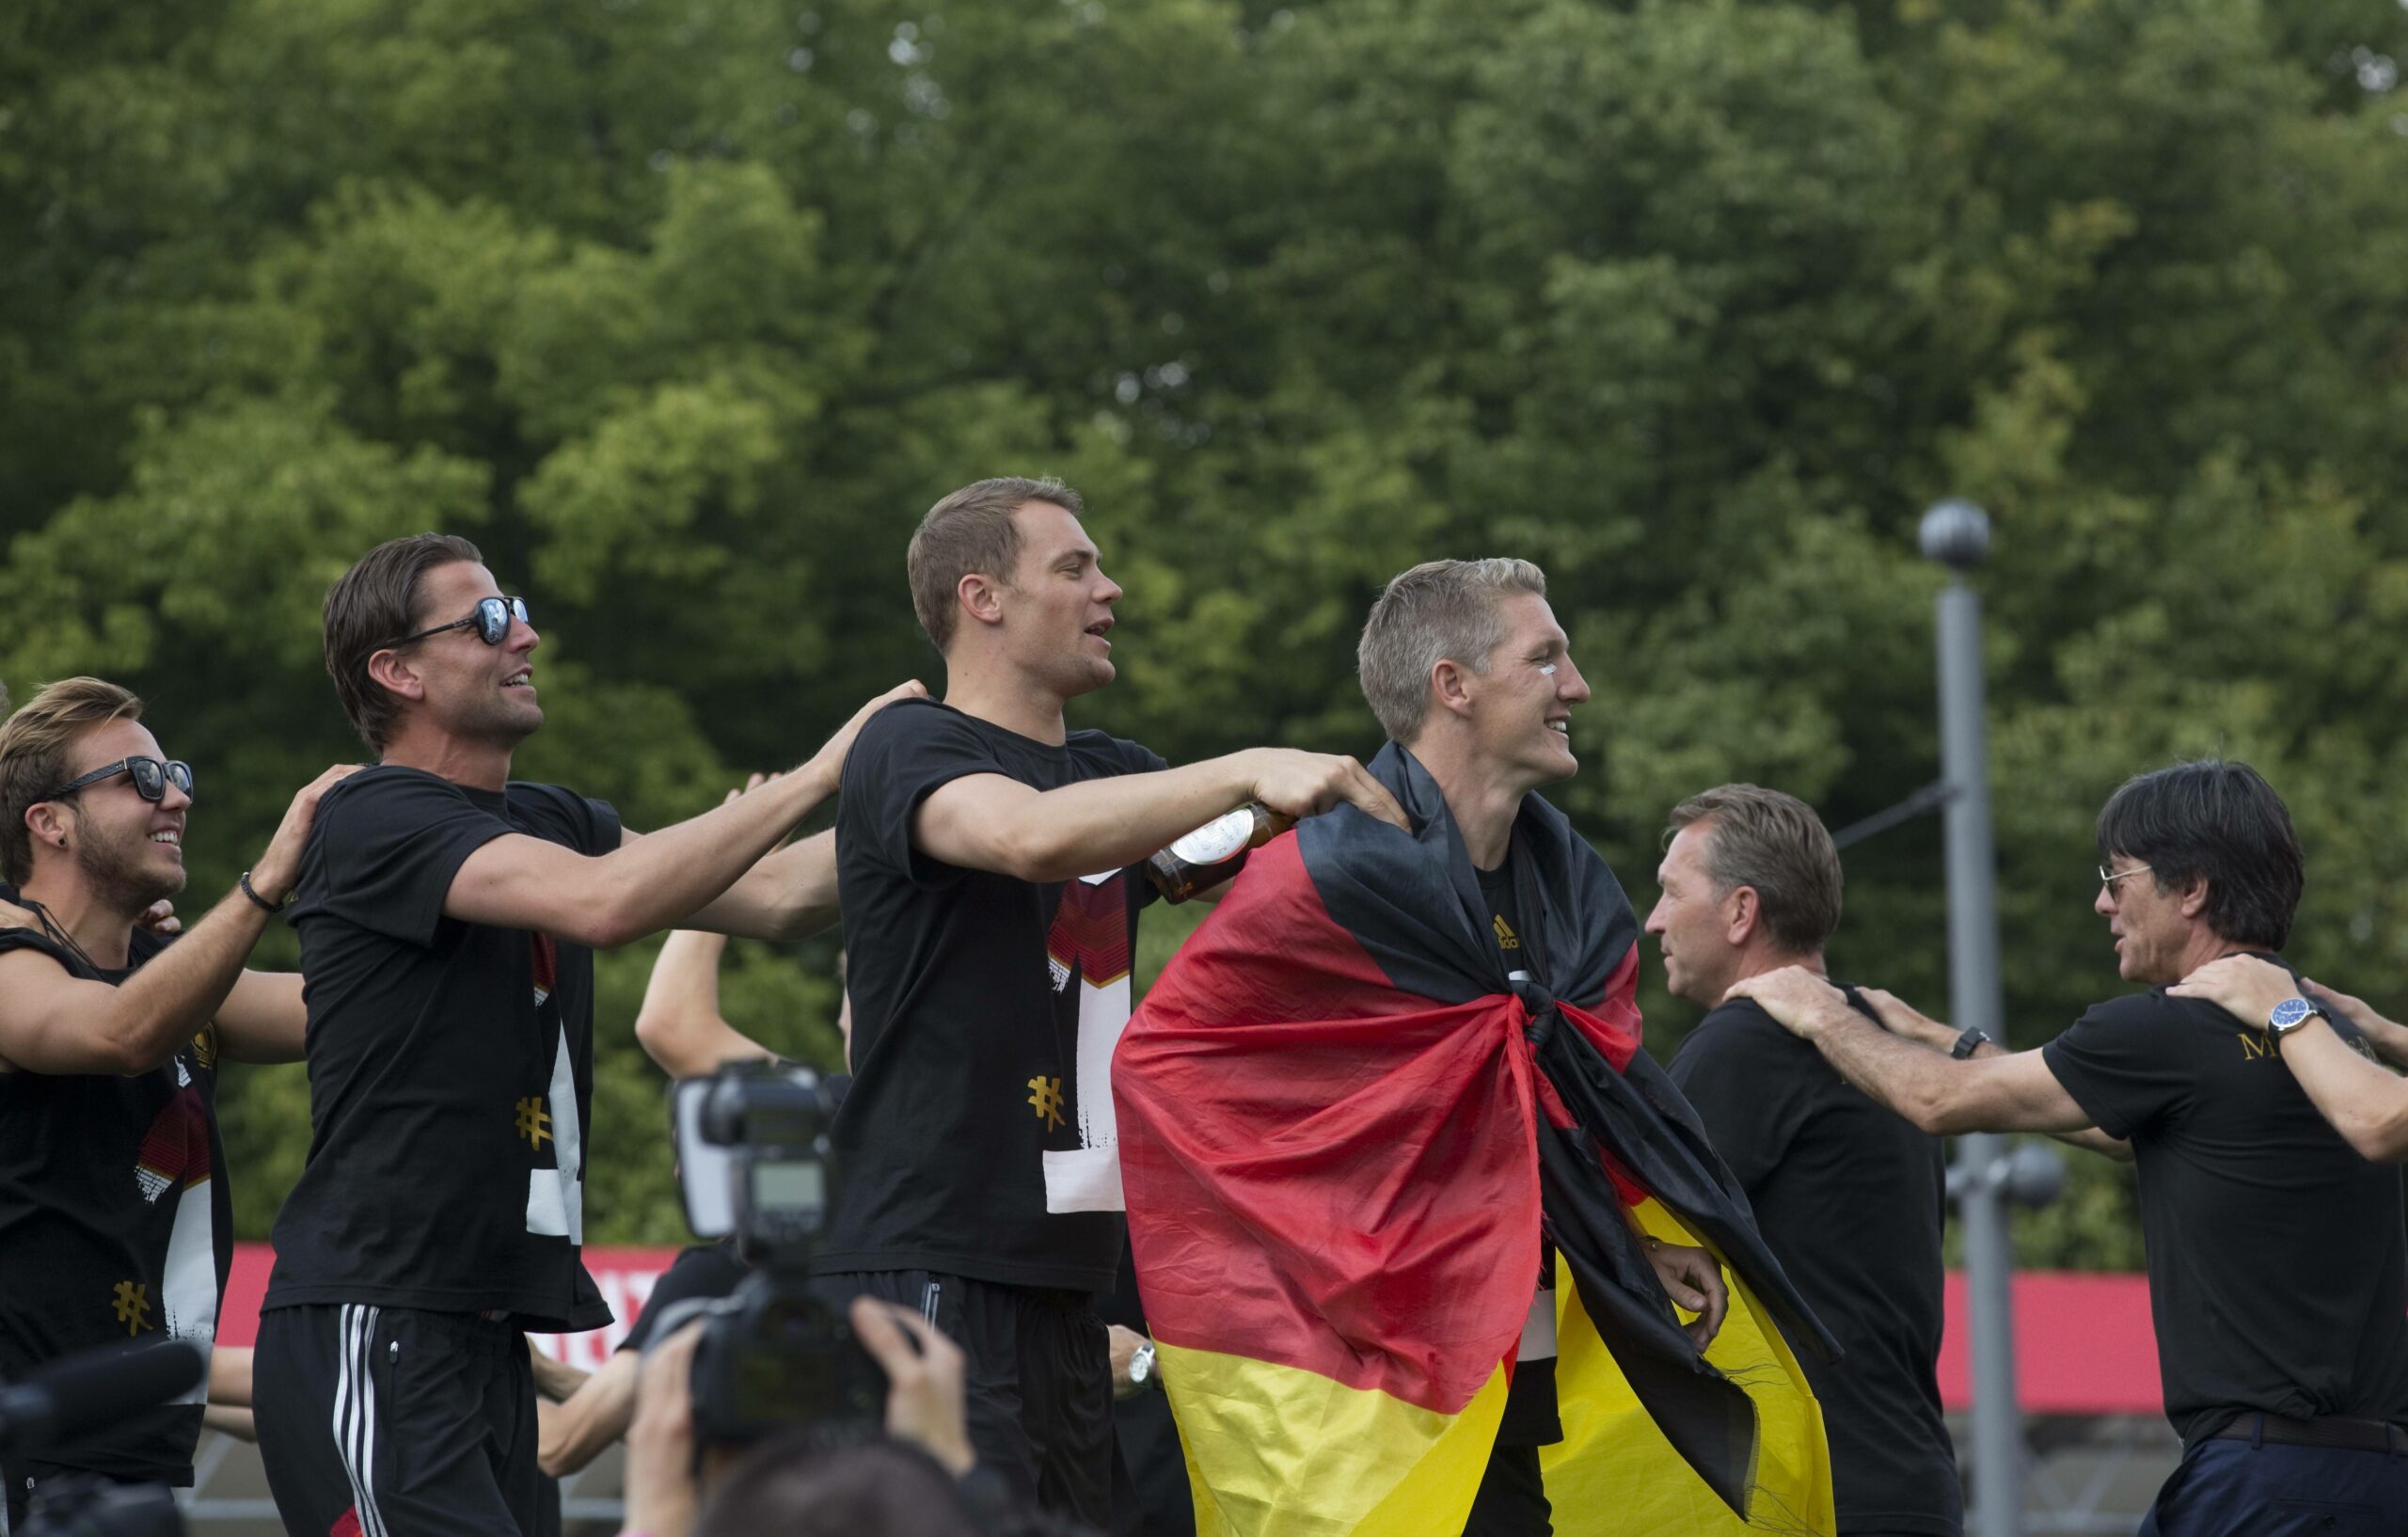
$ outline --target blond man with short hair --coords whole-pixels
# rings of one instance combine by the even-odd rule
[[[296,796],[269,845],[242,880],[172,946],[141,926],[148,910],[185,886],[183,845],[196,788],[189,766],[165,757],[133,692],[103,679],[74,676],[42,688],[0,728],[0,865],[23,908],[0,935],[0,1379],[15,1379],[68,1354],[134,1339],[177,1337],[211,1353],[230,1257],[230,1209],[214,1100],[219,1060],[298,1060],[304,1019],[300,976],[247,972],[243,963],[292,885],[318,797],[347,770],[331,768]],[[102,1432],[6,1466],[10,1529],[23,1529],[51,1481],[63,1475],[187,1484],[209,1384]],[[218,1402],[247,1402],[234,1370],[213,1372]]]

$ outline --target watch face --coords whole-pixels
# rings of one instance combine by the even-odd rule
[[[2275,1006],[2270,1016],[2270,1028],[2277,1032],[2288,1031],[2304,1023],[2313,1012],[2311,1005],[2305,998],[2294,997],[2284,1000]]]

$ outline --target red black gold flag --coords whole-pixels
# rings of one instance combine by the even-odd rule
[[[1677,1090],[1638,1047],[1636,919],[1607,865],[1542,799],[1527,797],[1513,835],[1525,946],[1509,976],[1465,848],[1434,781],[1393,745],[1370,765],[1415,821],[1411,835],[1344,807],[1258,849],[1226,898],[1172,961],[1131,1022],[1114,1063],[1122,1170],[1141,1292],[1195,1482],[1199,1532],[1283,1537],[1459,1532],[1489,1458],[1546,1235],[1560,1260],[1558,1397],[1567,1439],[1544,1457],[1558,1532],[1831,1531],[1833,1523],[1820,1416],[1788,1343],[1836,1354],[1759,1238],[1744,1200]],[[1732,1280],[1732,1312],[1712,1350],[1698,1354],[1646,1259],[1639,1228],[1716,1252]]]

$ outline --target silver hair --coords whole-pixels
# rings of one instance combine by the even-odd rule
[[[1546,579],[1539,567],[1526,560],[1501,557],[1469,561],[1443,560],[1420,563],[1392,579],[1373,607],[1358,644],[1358,672],[1365,697],[1390,739],[1409,744],[1421,731],[1428,710],[1431,672],[1441,658],[1485,675],[1492,654],[1509,636],[1500,598],[1516,591],[1545,596]]]

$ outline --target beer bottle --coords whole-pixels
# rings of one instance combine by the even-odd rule
[[[1167,902],[1181,902],[1235,876],[1251,850],[1293,826],[1295,818],[1273,812],[1259,802],[1253,802],[1222,816],[1177,840],[1147,860],[1146,876]]]

